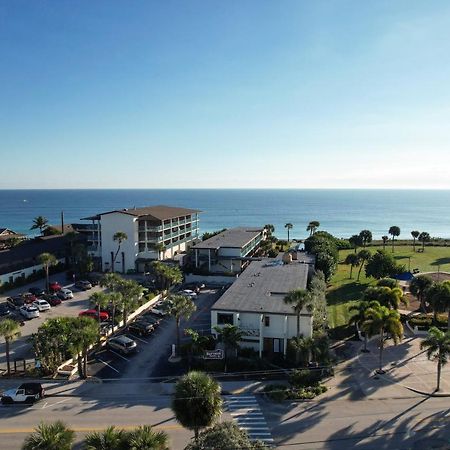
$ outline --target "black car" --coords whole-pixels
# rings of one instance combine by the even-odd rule
[[[6,303],[1,303],[0,306],[0,317],[9,317],[11,314],[11,307]]]
[[[21,307],[25,304],[25,299],[21,296],[15,296],[13,297],[8,297],[7,299],[7,303],[10,308],[14,309],[18,309]]]
[[[161,318],[157,316],[152,313],[144,313],[144,314],[138,317],[137,320],[139,321],[143,321],[154,325],[155,326],[159,325],[160,321],[161,323]]]
[[[150,323],[145,321],[135,321],[128,326],[128,331],[136,335],[143,336],[151,334],[153,332],[154,328],[153,324]]]
[[[78,280],[80,281],[76,281],[75,286],[77,289],[84,290],[88,290],[92,288],[92,284],[89,281],[85,280]]]
[[[32,287],[27,291],[29,292],[37,297],[38,297],[42,296],[46,294],[45,290],[43,288],[35,287],[36,286]]]

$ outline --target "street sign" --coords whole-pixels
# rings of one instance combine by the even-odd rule
[[[218,350],[209,351],[205,351],[203,359],[208,359],[219,360],[224,358],[224,353],[222,349],[216,349]]]

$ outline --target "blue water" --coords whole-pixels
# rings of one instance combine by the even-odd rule
[[[64,211],[66,223],[77,222],[83,217],[115,209],[162,204],[195,208],[203,211],[200,222],[201,232],[236,226],[261,226],[267,223],[275,224],[277,237],[286,238],[284,224],[290,221],[294,226],[290,237],[301,238],[308,236],[305,229],[309,220],[319,220],[322,228],[340,237],[347,237],[367,228],[378,238],[385,234],[391,225],[399,226],[402,232],[400,237],[410,238],[410,230],[428,231],[432,236],[450,238],[450,191],[374,190],[208,190],[131,190],[0,190],[0,225],[29,235],[33,217],[40,215],[47,217],[52,224],[59,224],[60,211]]]

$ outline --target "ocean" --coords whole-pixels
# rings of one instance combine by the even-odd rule
[[[200,222],[201,232],[239,226],[261,226],[268,223],[274,224],[276,237],[286,238],[287,234],[284,225],[289,222],[293,224],[290,237],[299,239],[307,237],[306,226],[310,220],[320,220],[320,228],[340,237],[348,237],[364,229],[370,229],[376,239],[387,233],[390,226],[396,225],[401,228],[400,238],[411,238],[411,230],[428,231],[432,237],[450,238],[450,190],[378,190],[260,189],[124,189],[118,190],[106,189],[102,190],[0,190],[0,226],[30,235],[33,217],[44,215],[51,224],[60,224],[60,211],[64,211],[65,223],[80,222],[81,218],[110,210],[161,204],[201,209]]]

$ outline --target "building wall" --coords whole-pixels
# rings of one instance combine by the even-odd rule
[[[43,265],[34,265],[23,269],[0,275],[0,285],[4,283],[11,282],[10,277],[13,277],[13,281],[21,277],[27,277],[40,270],[43,269]],[[59,264],[60,263],[64,263],[66,259],[62,258],[57,260]]]

